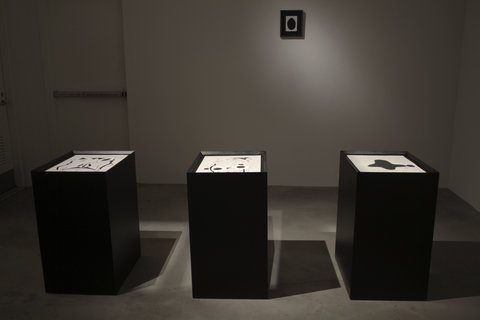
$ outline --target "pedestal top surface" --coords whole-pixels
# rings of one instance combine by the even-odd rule
[[[77,154],[65,160],[44,171],[51,172],[106,172],[128,156],[127,155],[95,154],[88,154],[83,155],[81,154]]]
[[[409,159],[402,155],[385,155],[379,154],[377,155],[347,155],[347,156],[357,169],[361,172],[393,173],[424,173],[426,172]]]
[[[240,173],[257,172],[261,172],[261,155],[248,155],[241,154],[237,155],[217,155],[205,156],[195,172],[197,173]]]

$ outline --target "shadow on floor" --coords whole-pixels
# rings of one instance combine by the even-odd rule
[[[119,293],[122,294],[130,291],[134,288],[141,286],[158,277],[163,271],[168,263],[168,260],[171,255],[178,240],[180,238],[181,232],[169,232],[147,231],[142,231],[140,240],[141,246],[141,256],[125,281]]]
[[[269,298],[275,298],[326,290],[340,287],[340,285],[329,253],[325,241],[298,241],[285,240],[281,241],[269,241],[269,251],[271,270],[271,280],[269,294]]]
[[[480,296],[480,242],[464,241],[433,241],[429,286],[429,300],[436,300],[476,296]]]

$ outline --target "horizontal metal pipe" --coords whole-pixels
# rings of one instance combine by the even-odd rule
[[[126,97],[128,92],[124,91],[53,91],[53,97],[58,98],[74,98],[78,97],[82,98],[89,97],[87,98],[94,97]]]

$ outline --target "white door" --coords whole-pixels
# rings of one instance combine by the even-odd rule
[[[73,150],[129,150],[127,108],[127,100],[120,93],[126,89],[122,23],[122,15],[121,0],[44,0],[38,1],[47,98],[50,107],[50,133],[53,151],[57,155]],[[93,94],[82,96],[86,91]]]

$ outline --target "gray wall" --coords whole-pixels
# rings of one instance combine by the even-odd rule
[[[137,151],[137,173],[139,181],[150,183],[184,183],[186,169],[200,150],[266,150],[268,156],[269,184],[333,186],[337,184],[339,150],[343,149],[366,150],[409,150],[441,172],[441,186],[448,183],[464,12],[464,2],[456,0],[349,1],[309,0],[298,1],[142,0],[123,0],[130,137],[131,147]],[[281,9],[303,9],[306,13],[306,40],[282,40],[279,36],[279,17]]]
[[[10,125],[14,157],[13,158],[16,180],[16,184],[21,186],[30,184],[30,170],[50,160],[52,155],[51,150],[48,110],[45,97],[46,93],[45,88],[38,9],[36,0],[0,0],[0,48],[8,102],[7,111]]]
[[[479,73],[479,2],[468,0],[463,48],[464,2],[452,0],[368,1],[212,1],[173,1],[123,0],[131,147],[137,151],[139,182],[184,183],[184,172],[199,150],[259,149],[268,151],[270,184],[311,185],[337,185],[338,153],[342,149],[394,149],[411,151],[441,171],[442,186],[448,185],[478,209],[479,171],[475,160],[478,156],[478,92],[475,88]],[[46,96],[52,94],[46,89],[41,35],[39,28],[37,0],[0,0],[0,31],[2,58],[9,101],[8,111],[11,122],[18,185],[29,184],[29,170],[53,158]],[[305,9],[307,16],[306,40],[280,40],[279,35],[279,9]],[[462,59],[462,74],[457,87],[459,64]],[[454,134],[453,125],[455,105],[457,109]]]
[[[50,118],[51,142],[53,151],[56,156],[62,155],[71,150],[122,150],[129,149],[128,131],[127,100],[122,98],[53,98],[52,92],[56,90],[101,91],[118,91],[126,88],[123,37],[122,8],[120,0],[38,0],[46,84]]]
[[[121,0],[84,1],[66,0],[0,0],[0,51],[8,98],[7,110],[12,139],[16,183],[20,186],[31,185],[30,174],[31,170],[70,150],[87,149],[129,149],[127,106],[125,99],[53,99],[52,90],[119,90],[125,87]]]
[[[454,137],[450,183],[450,188],[459,195],[469,202],[478,210],[480,210],[480,106],[480,1],[470,0],[467,5],[463,43],[461,74],[459,83],[458,100],[455,121]]]

